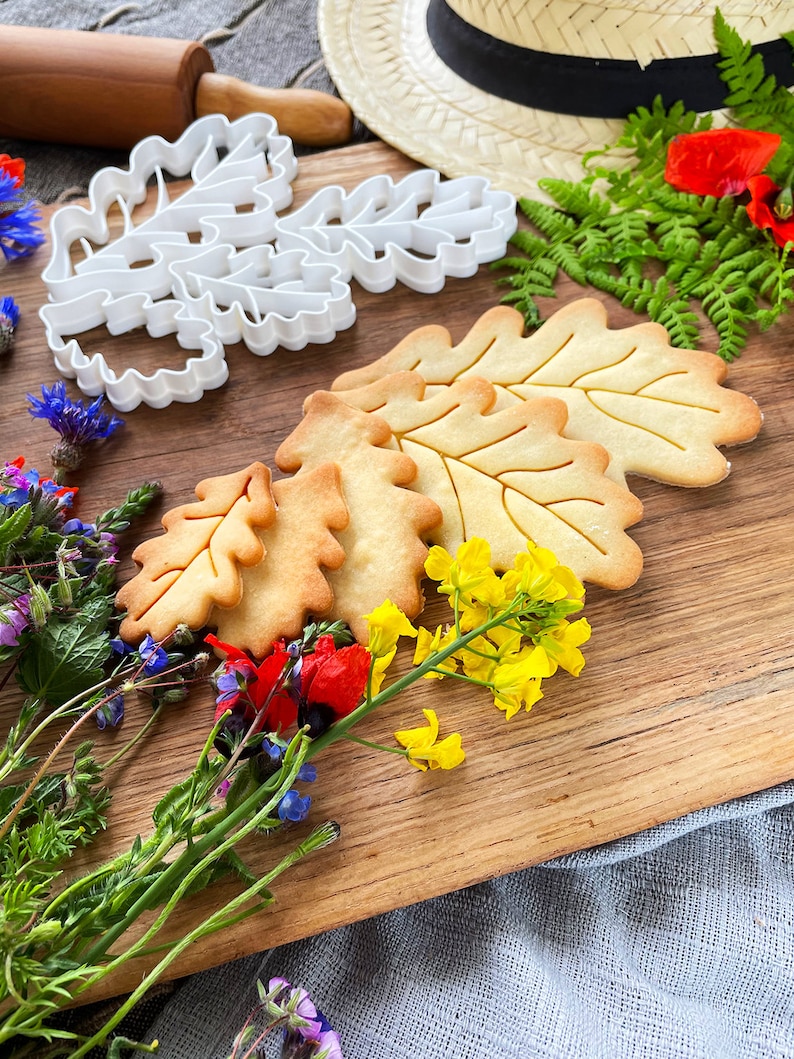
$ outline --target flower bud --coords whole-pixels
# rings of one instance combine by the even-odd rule
[[[773,212],[780,220],[786,220],[794,214],[794,197],[792,193],[792,188],[789,186],[780,191],[775,200],[773,207]]]
[[[10,349],[19,317],[19,310],[14,301],[10,296],[6,296],[0,299],[0,355],[4,354]]]
[[[40,584],[33,584],[30,591],[29,612],[32,623],[36,629],[40,629],[44,627],[52,610],[52,604],[46,591]]]
[[[63,607],[71,607],[73,602],[73,597],[72,584],[69,578],[64,575],[59,577],[56,583],[55,589],[58,601]]]

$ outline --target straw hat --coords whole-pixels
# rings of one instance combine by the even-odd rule
[[[779,35],[794,29],[794,4],[789,0],[318,0],[318,28],[326,65],[339,92],[365,127],[409,156],[452,177],[479,173],[514,194],[545,198],[535,182],[545,175],[578,181],[583,174],[580,160],[586,151],[611,143],[620,133],[627,113],[661,93],[668,105],[682,98],[688,108],[702,112],[718,109],[728,91],[717,73],[713,20],[717,8],[742,39],[760,47],[768,71],[787,84],[792,80],[791,48]]]

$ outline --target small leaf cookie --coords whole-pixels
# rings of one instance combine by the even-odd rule
[[[368,639],[368,627],[363,617],[388,598],[412,618],[423,608],[421,583],[427,550],[424,537],[441,523],[441,512],[436,502],[408,488],[418,473],[411,457],[394,449],[391,428],[383,418],[356,409],[328,391],[317,391],[304,402],[304,418],[276,451],[276,464],[283,471],[305,473],[330,459],[340,467],[342,491],[351,518],[347,527],[336,534],[345,554],[345,564],[327,574],[335,598],[331,616],[346,621],[360,643]]]
[[[550,549],[582,579],[615,590],[634,584],[642,569],[642,553],[624,530],[642,518],[642,503],[630,492],[605,476],[609,455],[601,445],[562,437],[568,411],[564,403],[552,397],[524,401],[495,412],[495,388],[485,380],[472,375],[449,386],[437,387],[431,392],[417,371],[392,374],[365,387],[340,393],[346,401],[365,410],[374,410],[390,424],[399,448],[413,458],[419,470],[412,487],[439,502],[444,521],[429,537],[453,553],[462,541],[479,535],[490,542],[494,567],[506,569],[526,546],[527,537]]]
[[[142,568],[117,594],[116,605],[127,612],[120,629],[121,638],[130,643],[138,643],[147,633],[159,641],[183,622],[194,630],[204,627],[213,605],[231,607],[240,601],[242,585],[238,564],[251,567],[263,557],[264,547],[256,531],[271,524],[277,511],[270,491],[271,475],[267,466],[257,462],[239,472],[205,479],[196,486],[195,493],[199,500],[170,510],[162,519],[165,534],[144,542],[135,549],[131,558]]]
[[[459,344],[454,346],[449,332],[441,326],[425,326],[410,333],[390,352],[364,368],[340,375],[331,387],[336,392],[357,388],[396,371],[417,370],[431,386],[448,384],[473,374],[487,378],[498,390],[497,410],[533,397],[557,397],[568,405],[567,437],[599,442],[610,452],[609,476],[623,485],[627,474],[637,474],[679,486],[704,486],[718,482],[729,472],[729,464],[717,447],[751,441],[761,428],[762,415],[751,397],[723,386],[728,371],[726,363],[712,353],[672,348],[666,330],[656,323],[644,323],[621,329],[608,329],[606,311],[597,300],[583,297],[559,309],[535,332],[523,338],[524,322],[520,312],[502,305],[483,314]]]
[[[340,469],[336,464],[326,462],[302,474],[273,482],[272,489],[277,508],[276,518],[269,527],[257,531],[264,548],[264,558],[256,565],[241,570],[243,591],[241,601],[230,609],[214,607],[207,623],[216,626],[218,638],[260,658],[269,653],[274,641],[283,637],[288,640],[299,636],[309,616],[316,618],[328,616],[334,603],[333,592],[322,569],[337,570],[345,560],[344,550],[332,532],[345,529],[350,519],[342,494]]]

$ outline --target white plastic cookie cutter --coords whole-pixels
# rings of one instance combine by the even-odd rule
[[[39,311],[57,368],[89,395],[106,394],[113,407],[127,412],[142,402],[160,408],[176,401],[194,401],[229,378],[224,345],[242,341],[256,355],[267,355],[280,346],[296,351],[311,342],[327,343],[356,320],[349,281],[354,278],[366,289],[382,293],[398,281],[425,294],[442,289],[447,276],[472,276],[483,263],[503,255],[517,224],[515,197],[492,189],[483,177],[444,179],[434,170],[418,170],[397,183],[387,176],[370,177],[349,193],[338,187],[325,187],[293,214],[278,215],[290,206],[297,163],[290,138],[280,135],[273,117],[254,113],[232,122],[218,114],[198,119],[174,144],[154,136],[141,141],[131,152],[129,170],[101,169],[89,184],[89,208],[70,204],[56,212],[51,221],[52,254],[42,276],[52,300]],[[112,335],[145,326],[152,337],[173,333],[181,348],[200,351],[178,368],[162,367],[147,375],[132,366],[117,375],[99,352],[87,357],[75,336],[103,324]],[[165,174],[178,178],[190,175],[192,186],[172,200]],[[154,205],[139,221],[135,209],[145,203],[152,179],[158,188]],[[109,220],[118,206],[122,229],[116,234]]]

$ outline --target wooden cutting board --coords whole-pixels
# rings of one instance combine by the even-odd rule
[[[394,729],[422,723],[421,707],[434,706],[446,731],[460,730],[468,754],[465,766],[448,774],[420,773],[398,758],[346,742],[319,758],[310,824],[333,818],[342,826],[339,842],[300,864],[275,884],[276,904],[264,914],[190,948],[170,971],[178,976],[431,897],[634,832],[693,810],[779,783],[794,775],[794,621],[790,590],[794,545],[790,522],[794,492],[794,325],[788,319],[764,336],[755,335],[730,373],[729,384],[756,397],[766,417],[759,439],[732,452],[731,476],[707,490],[684,490],[637,479],[630,483],[645,505],[645,519],[630,531],[645,553],[645,570],[634,588],[617,594],[590,588],[585,612],[594,628],[581,678],[558,675],[533,711],[506,722],[487,696],[459,683],[423,682],[371,719],[359,735],[389,743]],[[300,419],[303,399],[314,389],[329,387],[336,374],[380,356],[419,324],[442,323],[458,343],[480,315],[501,298],[492,273],[485,266],[475,278],[449,281],[441,294],[422,295],[400,286],[385,294],[369,294],[353,283],[358,322],[330,344],[259,358],[240,346],[229,349],[230,381],[195,404],[136,409],[79,476],[79,514],[88,520],[144,480],[162,480],[164,497],[128,537],[125,557],[138,540],[160,532],[159,519],[168,508],[194,499],[193,486],[204,477],[232,472],[258,459],[274,469],[274,450]],[[189,770],[212,718],[212,700],[205,694],[171,710],[145,744],[114,771],[109,830],[74,870],[125,847],[133,836],[148,829],[151,809],[162,792]],[[40,277],[49,252],[44,246],[34,257],[0,272],[0,293],[12,293],[23,311],[14,352],[1,363],[0,458],[21,455],[44,472],[54,436],[45,424],[28,416],[26,394],[58,379],[36,312],[47,296]],[[389,148],[375,143],[303,159],[295,188],[297,205],[328,182],[351,188],[364,178],[384,171],[398,177],[416,167]],[[164,357],[184,356],[171,339],[151,339],[141,331],[114,340],[99,331],[83,337],[83,349],[101,348],[117,370],[124,362],[150,369]],[[199,895],[172,918],[170,937],[179,937],[237,890],[231,882]],[[256,871],[265,871],[309,824],[282,839],[250,842],[245,852]],[[109,753],[146,715],[145,703],[132,703],[122,731],[100,736]],[[103,994],[126,991],[139,980],[144,960],[103,984]],[[595,293],[608,309],[611,327],[630,326],[638,319],[609,297]],[[565,280],[543,313],[590,292]],[[12,720],[16,696],[6,687],[0,709],[2,728]],[[428,626],[445,619],[447,605],[432,602],[426,613]],[[126,557],[119,572],[124,580],[134,571]]]

